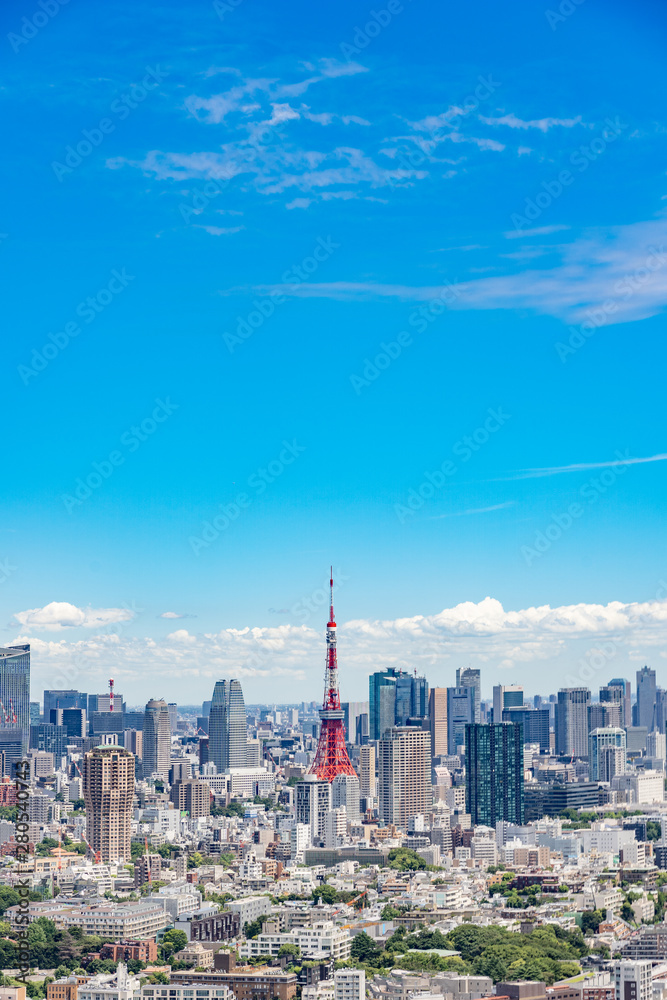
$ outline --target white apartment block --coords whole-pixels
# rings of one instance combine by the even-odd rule
[[[239,953],[242,958],[252,958],[266,955],[277,956],[281,946],[288,943],[297,945],[306,959],[324,955],[337,961],[344,961],[350,957],[352,940],[347,930],[334,925],[332,921],[316,922],[312,927],[297,927],[288,932],[269,934],[261,933],[255,938],[249,940],[239,948]]]
[[[365,1000],[365,972],[362,970],[348,969],[338,969],[334,975],[334,1000]]]
[[[171,921],[162,904],[151,902],[130,903],[122,905],[107,902],[100,904],[59,904],[56,899],[45,903],[29,903],[29,915],[31,921],[43,916],[52,920],[60,927],[80,926],[85,934],[97,935],[114,941],[141,940],[153,938],[163,929],[170,926]],[[15,906],[8,909],[7,914],[13,927],[17,926],[16,921],[20,914],[19,908]]]

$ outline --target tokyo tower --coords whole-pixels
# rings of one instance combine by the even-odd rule
[[[323,706],[320,712],[321,726],[316,756],[309,772],[317,775],[318,779],[331,782],[339,774],[357,775],[348,756],[345,742],[344,715],[341,705],[338,684],[336,642],[336,627],[333,604],[333,573],[331,568],[330,585],[330,610],[326,636],[326,659],[324,697]]]

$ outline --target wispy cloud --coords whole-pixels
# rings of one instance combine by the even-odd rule
[[[479,508],[474,508],[453,512],[441,514],[430,518],[430,520],[438,520],[453,517],[474,515],[487,513],[495,511],[509,508],[516,505],[517,501],[512,500],[490,506]]]
[[[536,468],[521,470],[513,475],[506,477],[507,481],[550,476],[566,473],[584,472],[621,466],[626,466],[659,462],[667,460],[667,453],[660,453],[652,456],[641,457],[620,456],[612,460],[601,462],[575,463],[563,466]]]
[[[528,120],[522,119],[512,113],[499,117],[492,117],[478,116],[483,123],[495,126],[499,125],[503,125],[511,128],[524,130],[531,129],[536,129],[546,133],[549,129],[557,126],[561,127],[570,128],[583,123],[580,115],[574,118],[568,119],[563,119],[548,117],[540,119]]]
[[[570,226],[563,224],[554,224],[530,229],[516,230],[511,230],[507,231],[503,234],[506,239],[512,239],[525,238],[535,236],[549,235],[553,233],[570,229]]]
[[[197,225],[194,227],[202,229],[212,236],[216,236],[231,235],[237,233],[245,228],[244,226],[230,227],[218,227],[210,225]]]
[[[529,309],[574,323],[588,322],[597,325],[592,318],[606,304],[602,322],[606,325],[640,320],[661,313],[667,304],[667,218],[663,218],[605,229],[592,230],[570,243],[561,243],[552,249],[561,261],[551,268],[523,270],[510,274],[475,279],[451,286],[454,309]],[[287,295],[312,298],[318,297],[350,301],[391,298],[403,301],[427,302],[443,292],[438,285],[419,286],[338,280],[330,283],[303,283],[297,286],[257,286],[255,290],[266,293],[277,290]]]

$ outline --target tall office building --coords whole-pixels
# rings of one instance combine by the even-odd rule
[[[88,710],[88,694],[72,689],[45,689],[43,693],[44,717],[44,722],[52,722],[50,712],[55,709],[64,709],[75,708]]]
[[[474,689],[474,702],[475,706],[474,711],[475,716],[472,721],[476,723],[481,723],[481,670],[473,668],[457,668],[456,675],[456,687],[470,687]]]
[[[524,703],[524,694],[523,687],[515,684],[509,685],[495,685],[493,688],[493,722],[498,723],[502,721],[502,714],[504,710],[522,706]]]
[[[465,730],[466,752],[466,810],[470,813],[472,825],[483,825],[494,827],[501,820],[522,825],[524,821],[524,776],[522,726],[518,723],[495,723],[491,725],[468,725]]]
[[[620,688],[623,707],[621,724],[624,729],[632,725],[631,682],[625,679],[620,678],[616,678],[609,681],[606,687],[600,689],[600,701],[614,700],[616,696],[613,691]],[[605,692],[604,698],[603,691]]]
[[[447,688],[447,713],[448,753],[452,755],[457,753],[457,748],[465,744],[465,726],[474,723],[475,705],[475,692],[473,688],[464,687]]]
[[[86,812],[86,824],[87,838],[93,850],[100,853],[102,861],[130,860],[131,827],[135,772],[134,756],[128,751],[115,745],[97,747],[83,756],[83,789]]]
[[[361,745],[362,739],[364,735],[368,736],[368,724],[369,702],[343,702],[341,705],[344,715],[344,723],[347,742],[352,744]]]
[[[170,766],[171,746],[171,736],[168,707],[164,700],[153,699],[146,703],[144,721],[142,747],[142,770],[145,778],[149,778],[153,774],[157,774],[160,778],[167,780]]]
[[[85,737],[87,731],[86,712],[86,708],[64,708],[62,711],[62,724],[66,731],[68,738],[77,737]]]
[[[588,708],[591,696],[589,688],[570,688],[559,690],[555,719],[555,738],[556,750],[557,754],[581,757],[586,757],[588,753]]]
[[[590,732],[588,737],[589,781],[610,781],[611,779],[607,776],[612,765],[609,759],[604,759],[603,750],[610,747],[620,751],[621,759],[625,762],[626,755],[626,731],[619,727],[607,727],[603,728],[597,728]],[[621,768],[614,755],[613,761],[614,774],[625,773],[625,764]]]
[[[587,711],[587,722],[589,733],[596,729],[607,728],[611,727],[616,728],[621,726],[621,722],[623,711],[622,701],[618,700],[614,700],[605,702],[601,701],[589,704]]]
[[[634,725],[640,727],[645,726],[650,732],[654,727],[654,707],[656,699],[656,671],[644,665],[636,674],[637,691],[636,698],[636,718]]]
[[[443,756],[448,753],[447,732],[447,689],[439,687],[431,689],[429,695],[429,726],[431,738],[431,751],[432,757]]]
[[[614,682],[600,687],[599,692],[599,704],[604,706],[608,709],[612,709],[613,715],[613,706],[617,706],[618,716],[619,721],[615,724],[624,727],[631,724],[631,716],[628,717],[628,721],[626,723],[625,700],[625,694],[623,686]],[[593,726],[591,729],[597,727]]]
[[[428,717],[428,683],[425,677],[418,677],[394,667],[369,675],[369,736],[371,740],[378,740],[388,728],[405,725],[409,719]]]
[[[237,679],[217,681],[215,685],[209,717],[209,761],[215,765],[219,774],[233,768],[246,766],[247,755],[247,727],[245,706],[241,684]]]
[[[430,732],[416,727],[394,727],[386,731],[379,743],[379,817],[387,824],[392,824],[404,830],[408,829],[408,821],[416,815],[428,813],[432,807]]]
[[[360,797],[368,799],[375,799],[377,792],[376,767],[376,749],[374,744],[368,744],[360,747]]]
[[[29,704],[29,718],[30,726],[39,724],[41,719],[41,715],[40,706],[39,702],[32,702],[32,700]]]
[[[527,706],[505,709],[502,714],[502,722],[521,723],[523,730],[523,744],[539,744],[540,750],[545,753],[549,753],[550,747],[550,728],[549,723],[550,713],[548,708],[531,709]]]
[[[29,745],[30,723],[30,645],[27,644],[0,648],[0,700],[5,708],[0,718],[0,728],[21,729],[22,752],[25,756]]]
[[[178,711],[176,703],[168,703],[168,710],[170,725],[170,732],[174,737],[177,733],[177,711]]]

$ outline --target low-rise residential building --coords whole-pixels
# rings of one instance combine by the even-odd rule
[[[344,961],[350,957],[352,940],[347,930],[337,926],[331,921],[320,921],[309,927],[296,927],[289,931],[281,933],[262,933],[246,942],[239,950],[240,957],[253,958],[264,956],[277,956],[281,947],[285,944],[293,944],[298,946],[303,956],[310,959],[323,955],[332,958],[336,961]]]

